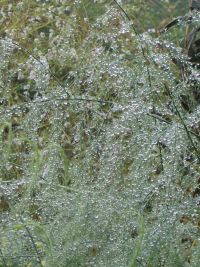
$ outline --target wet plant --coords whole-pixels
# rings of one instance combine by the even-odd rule
[[[138,26],[138,21],[133,19],[135,14],[144,14],[145,20],[156,1],[135,1],[134,6],[131,1],[55,1],[21,1],[8,5],[6,1],[2,1],[1,18],[3,25],[0,42],[0,159],[0,266],[27,266],[102,267],[150,267],[199,266],[200,258],[200,216],[199,212],[200,192],[199,164],[200,154],[199,62],[199,12],[194,10],[180,14],[181,18],[165,22],[162,17],[160,24],[150,16],[154,28],[148,29],[150,21],[145,21]],[[162,15],[166,7],[177,17],[174,1],[158,1]],[[141,3],[146,3],[148,13],[141,7]]]

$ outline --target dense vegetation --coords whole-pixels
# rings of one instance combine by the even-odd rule
[[[188,1],[140,0],[109,1],[75,0],[24,0],[12,1],[0,0],[0,159],[0,266],[5,267],[25,266],[102,267],[198,267],[200,262],[200,103],[199,83],[200,44],[199,33],[200,13],[196,7],[189,11]]]

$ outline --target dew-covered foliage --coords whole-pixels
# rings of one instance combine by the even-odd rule
[[[0,172],[0,266],[5,267],[25,266],[62,267],[198,267],[200,262],[200,88],[199,66],[200,62],[200,15],[197,6],[189,11],[188,1],[163,1],[129,0],[125,1],[87,0],[36,0],[7,1],[1,0],[0,5]]]

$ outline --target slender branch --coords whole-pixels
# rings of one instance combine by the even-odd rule
[[[0,253],[2,260],[2,261],[4,265],[2,266],[7,267],[8,266],[6,262],[6,260],[4,256],[1,248],[0,249]]]
[[[160,161],[161,171],[164,171],[164,164],[163,159],[162,150],[160,142],[158,142],[159,152]]]
[[[160,121],[170,125],[173,123],[169,121],[167,120],[166,120],[160,116],[156,115],[157,114],[147,113],[146,115],[159,120]],[[187,128],[188,132],[193,135],[197,138],[199,139],[200,136],[194,132],[190,130]],[[183,128],[179,126],[178,127],[178,128],[183,130]]]
[[[45,68],[45,66],[43,62],[33,54],[26,48],[18,44],[17,42],[11,41],[11,43],[17,47],[21,50],[22,50],[27,54],[33,58],[38,62]],[[49,69],[45,71],[50,73],[50,74],[61,88],[63,88],[63,86],[52,71]],[[67,91],[67,94],[70,98],[70,95]],[[3,39],[4,38],[0,38],[2,41]]]
[[[184,17],[180,16],[176,18],[175,18],[171,21],[163,28],[158,32],[161,34],[167,32],[170,28],[176,25],[184,19],[182,18]]]
[[[142,40],[139,34],[133,24],[131,22],[131,26],[136,36],[137,35],[139,39],[139,45],[142,52],[143,58],[144,58],[146,62],[148,62],[148,58],[147,60],[144,49],[142,45]],[[117,0],[113,0],[115,3],[125,16],[130,23],[131,21],[131,19],[128,14],[118,2]],[[150,73],[148,65],[146,65],[147,72],[148,78],[149,87],[152,88],[151,76]],[[97,133],[96,138],[99,137],[100,134],[102,130],[108,116],[108,114],[105,119],[103,121]]]
[[[145,54],[145,51],[142,44],[142,39],[137,30],[134,26],[133,23],[131,23],[131,26],[136,36],[137,35],[139,39],[139,44],[143,57],[144,58],[147,63],[148,61],[148,60]],[[129,22],[133,22],[131,20],[131,19],[128,14],[118,2],[117,0],[113,0],[118,7],[122,12],[128,20]],[[152,88],[152,85],[150,71],[148,65],[146,65],[146,68],[148,77],[149,87]]]
[[[34,101],[30,103],[48,102],[56,100],[57,101],[66,101],[64,100],[73,101],[80,101],[93,102],[104,103],[102,104],[108,103],[112,103],[114,102],[98,99],[90,99],[75,97],[71,96],[68,92],[66,92],[68,97],[66,98],[48,99],[38,101]],[[32,57],[37,61],[43,66],[45,67],[45,66],[41,60],[34,55],[27,49],[23,47],[17,43],[13,41],[12,40],[12,44],[18,47],[26,53]],[[63,85],[62,85],[53,72],[49,69],[47,72],[51,73],[50,74],[55,80],[60,87],[64,89]],[[2,40],[4,39],[0,37],[0,40]],[[2,86],[1,86],[2,88],[4,87]]]
[[[172,103],[178,115],[178,117],[179,117],[186,132],[189,140],[195,152],[199,162],[200,162],[200,157],[199,152],[197,148],[194,143],[193,138],[192,140],[191,134],[188,128],[187,127],[186,123],[184,121],[184,119],[183,119],[181,114],[180,113],[179,109],[177,107],[173,97],[169,89],[165,83],[164,85],[165,89],[167,92],[172,101]]]
[[[35,251],[37,256],[37,260],[40,265],[42,266],[42,260],[39,252],[36,245],[33,237],[28,227],[25,225],[23,220],[21,216],[19,217],[21,222],[22,222],[28,235],[28,237],[29,237],[33,247]]]
[[[135,260],[140,264],[140,265],[144,267],[145,265],[138,259]]]
[[[97,99],[92,99],[78,97],[68,98],[69,97],[65,98],[61,97],[62,98],[50,98],[38,100],[27,102],[22,103],[15,106],[9,107],[11,108],[3,109],[3,110],[0,114],[6,114],[4,113],[9,112],[15,109],[26,107],[28,106],[28,107],[33,104],[48,103],[46,102],[57,101],[63,102],[68,101],[75,101],[79,102],[81,101],[90,102],[94,102],[102,104],[115,104],[114,102],[105,100]]]
[[[8,255],[10,256],[7,255],[6,258],[11,259],[25,258],[32,258],[35,256],[31,255],[22,255],[12,256]],[[4,265],[3,267],[5,267]]]
[[[33,101],[29,103],[41,103],[45,102],[58,101],[81,101],[92,102],[96,102],[104,104],[114,104],[114,102],[105,100],[88,98],[72,97],[74,98],[65,98],[61,97],[61,98],[43,99],[37,101]]]

